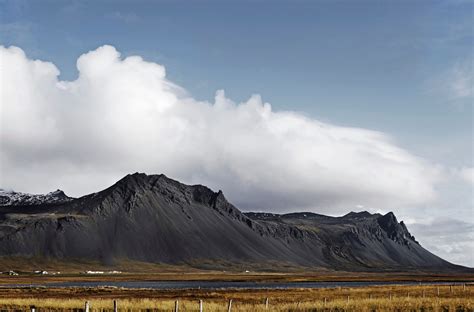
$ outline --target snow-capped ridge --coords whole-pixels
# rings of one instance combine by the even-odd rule
[[[52,204],[58,204],[70,201],[74,198],[72,198],[67,196],[62,190],[58,190],[50,192],[46,194],[33,194],[11,191],[13,190],[7,190],[0,188],[0,206],[24,206],[29,205]]]

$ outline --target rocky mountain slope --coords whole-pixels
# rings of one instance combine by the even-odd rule
[[[10,201],[0,207],[0,255],[46,257],[62,259],[92,259],[110,263],[122,259],[212,267],[222,263],[234,264],[257,263],[269,268],[275,265],[317,267],[345,270],[457,270],[462,268],[451,264],[425,250],[408,231],[403,222],[398,222],[393,214],[350,213],[342,217],[331,217],[310,213],[297,213],[280,215],[264,213],[243,213],[227,201],[222,192],[215,192],[202,185],[185,185],[161,175],[146,175],[137,173],[124,178],[105,190],[76,199],[41,201]]]

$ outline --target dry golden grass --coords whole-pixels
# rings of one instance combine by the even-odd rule
[[[469,298],[430,298],[394,298],[390,300],[386,298],[370,299],[357,299],[349,300],[341,299],[322,301],[288,302],[269,303],[267,310],[264,303],[249,303],[236,301],[232,301],[232,311],[279,311],[394,311],[474,311],[474,301]],[[40,311],[72,311],[77,309],[84,308],[85,301],[80,299],[40,299],[36,298],[26,299],[12,299],[4,299],[0,300],[1,311],[18,310],[27,310],[32,304]],[[124,299],[118,301],[119,311],[174,311],[175,301],[151,299]],[[110,298],[89,300],[91,311],[111,311],[114,303]],[[203,311],[215,312],[220,311],[227,311],[228,301],[203,301]],[[199,311],[199,301],[179,301],[179,311]]]
[[[186,290],[180,291],[113,289],[101,289],[82,291],[85,289],[45,289],[41,292],[37,293],[25,290],[13,290],[8,294],[7,289],[2,290],[0,301],[0,311],[27,310],[32,304],[40,311],[77,311],[84,308],[85,300],[89,301],[91,311],[111,311],[113,307],[113,299],[117,298],[119,311],[174,311],[175,300],[179,300],[179,311],[199,311],[199,300],[203,299],[203,311],[227,311],[229,299],[232,299],[232,311],[377,311],[474,311],[473,286],[445,286],[428,285],[424,286],[385,286],[354,288],[264,290]],[[269,298],[269,308],[265,309],[265,298]]]

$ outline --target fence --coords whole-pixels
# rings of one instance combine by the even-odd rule
[[[425,298],[428,296],[432,298],[441,298],[443,294],[446,295],[452,295],[455,293],[466,293],[468,290],[465,284],[461,284],[457,287],[454,285],[426,285],[431,287],[428,289],[421,289],[417,291],[403,291],[396,293],[392,290],[382,293],[365,293],[365,299],[371,300],[384,299],[391,301],[397,298],[404,298],[408,299],[413,298]],[[346,292],[339,295],[338,299],[343,300],[348,304],[359,299],[364,299],[355,294]],[[191,299],[191,303],[196,302],[196,308],[201,312],[206,311],[206,305],[204,300],[200,299],[195,301]],[[260,309],[270,310],[270,301],[268,296],[261,301]],[[320,297],[319,300],[324,307],[335,299],[335,298]],[[232,312],[233,306],[233,299],[226,299],[227,301],[222,310],[226,307],[228,312]],[[92,308],[91,301],[85,301],[82,311],[90,312]],[[113,300],[113,311],[118,312],[121,303],[117,300]],[[179,312],[180,306],[180,299],[173,300],[174,302],[174,311]],[[36,306],[30,306],[30,312],[39,312]],[[189,305],[190,300],[185,300],[184,306]],[[236,301],[240,304],[240,298]],[[215,302],[213,299],[207,302]],[[444,291],[439,291],[441,287]],[[278,305],[278,300],[274,305]],[[172,303],[173,301],[168,301],[168,303]],[[112,304],[111,302],[110,309],[112,308]]]

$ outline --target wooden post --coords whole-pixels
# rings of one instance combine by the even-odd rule
[[[348,295],[347,297],[347,303],[349,303],[349,301],[350,297]]]
[[[463,287],[463,291],[466,291],[466,284],[464,282]]]
[[[440,290],[438,286],[437,288],[437,295],[439,298],[440,294]]]
[[[228,310],[226,311],[231,312],[232,306],[232,299],[229,299],[228,308]]]
[[[177,299],[175,302],[175,312],[178,312],[179,310],[179,303]]]
[[[390,291],[389,293],[389,299],[391,302],[392,299],[392,295]]]
[[[372,299],[372,294],[369,294],[369,299]]]
[[[114,312],[117,312],[118,310],[118,305],[117,300],[115,300],[113,301],[114,305]]]
[[[407,292],[407,297],[409,300],[410,297],[409,292]]]
[[[90,311],[89,308],[90,308],[89,305],[89,301],[86,301],[85,304],[85,310],[84,308],[85,312],[89,312]]]
[[[450,293],[454,292],[452,290],[452,285],[450,285]]]
[[[270,299],[266,298],[265,303],[265,309],[268,309],[269,300]]]
[[[324,297],[324,306],[325,306],[327,301],[326,297]]]
[[[422,293],[422,297],[425,298],[425,290],[423,290]]]
[[[203,312],[203,301],[201,300],[199,300],[199,312]]]

